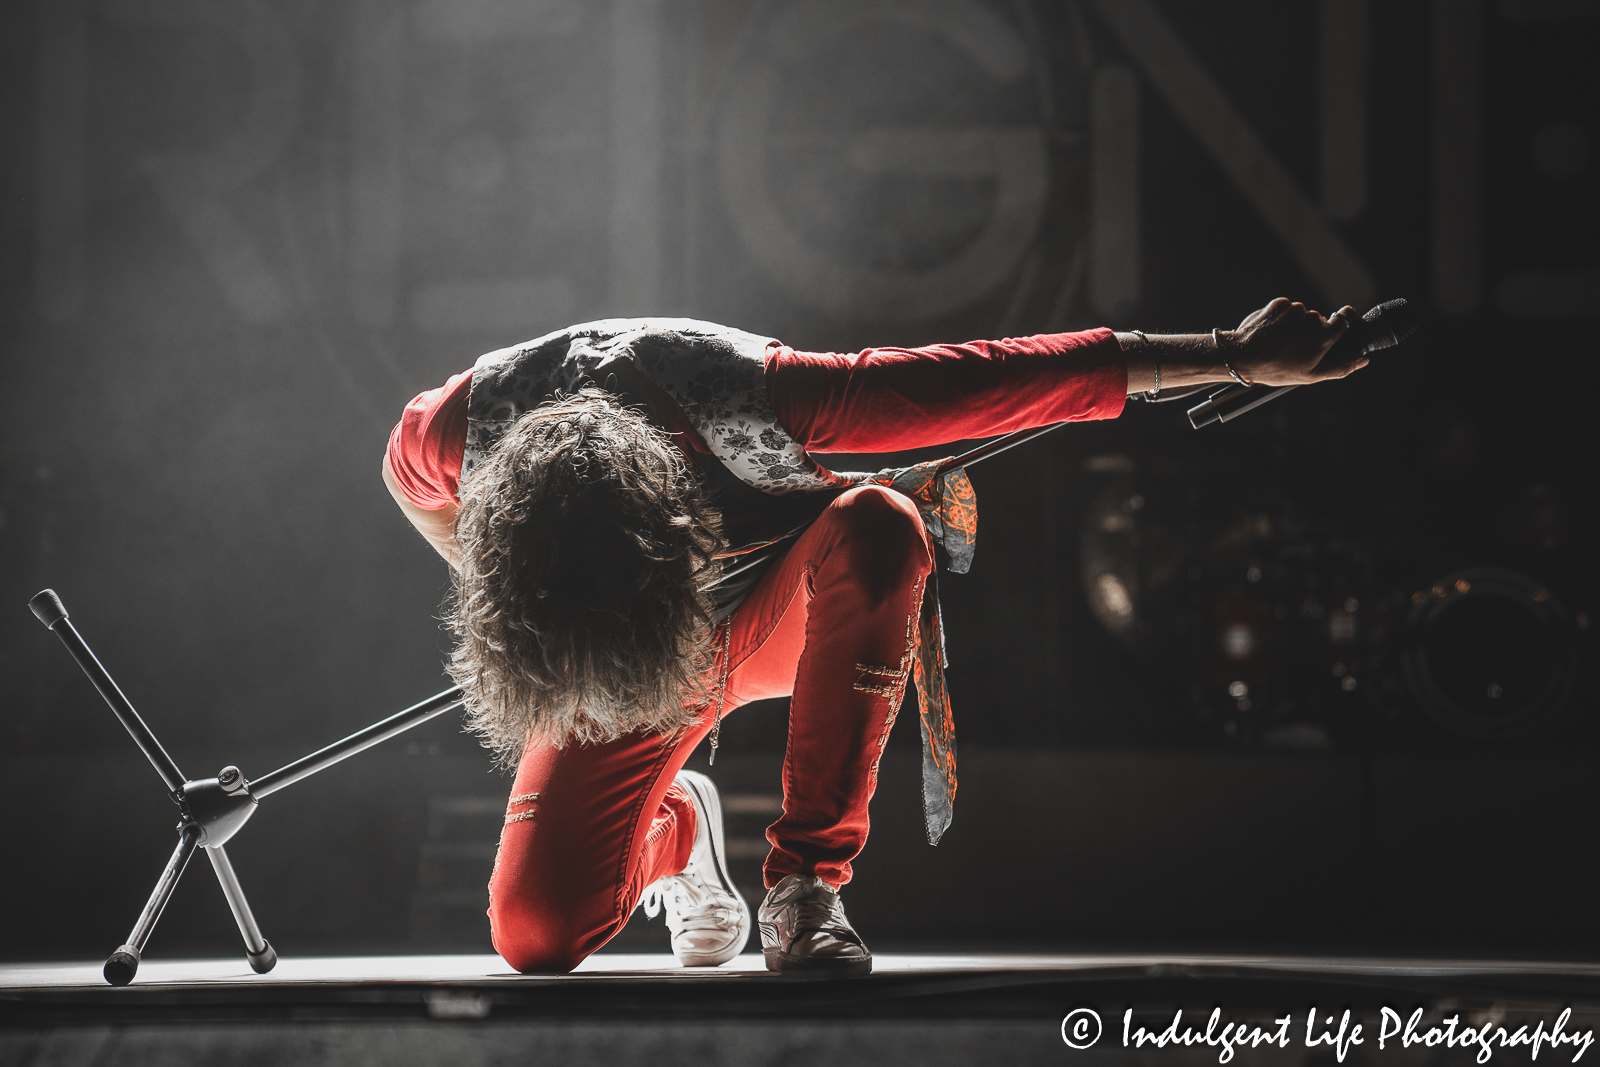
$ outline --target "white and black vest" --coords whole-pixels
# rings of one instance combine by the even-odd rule
[[[677,405],[713,455],[688,455],[707,493],[724,517],[724,531],[731,549],[772,540],[810,522],[838,492],[866,478],[863,474],[839,475],[821,466],[783,429],[770,402],[765,379],[765,351],[775,341],[724,326],[691,319],[606,319],[574,326],[480,357],[473,370],[462,472],[463,482],[518,418],[550,399],[593,383],[663,425],[658,398],[661,393]],[[724,582],[717,592],[717,616],[724,619],[753,588],[765,567]]]

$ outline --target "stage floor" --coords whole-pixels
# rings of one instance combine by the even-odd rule
[[[1600,1029],[1600,964],[1547,961],[1230,955],[1081,954],[1077,955],[883,954],[870,976],[829,981],[769,974],[753,953],[720,968],[680,969],[669,955],[594,955],[571,975],[523,976],[492,955],[286,957],[269,975],[254,975],[241,959],[149,960],[127,988],[105,985],[98,961],[0,964],[0,1063],[162,1066],[231,1063],[474,1067],[651,1063],[655,1067],[817,1063],[846,1067],[1059,1063],[1076,1056],[1095,1067],[1199,1067],[1220,1062],[1215,1041],[1130,1048],[1124,1028],[1146,1026],[1152,1036],[1168,1028],[1179,1011],[1184,1026],[1202,1032],[1213,1009],[1229,1024],[1284,1031],[1281,1044],[1239,1050],[1232,1067],[1375,1067],[1373,1039],[1386,1024],[1385,1009],[1418,1020],[1419,1029],[1487,1026],[1591,1036]],[[1419,1040],[1403,1046],[1392,1035],[1381,1060],[1392,1067],[1429,1067],[1478,1061],[1473,1049],[1438,1050]],[[1346,1011],[1367,1030],[1346,1058],[1323,1039]],[[1093,1041],[1071,1045],[1069,1023],[1093,1015]],[[1495,1064],[1526,1064],[1527,1047],[1496,1049]],[[1572,1063],[1575,1045],[1546,1046],[1546,1063]]]
[[[1564,978],[1584,987],[1600,981],[1600,964],[1525,960],[1463,960],[1365,957],[1314,957],[1283,955],[1084,955],[876,954],[872,976],[865,981],[895,977],[956,978],[977,974],[1054,975],[1083,978],[1125,976],[1132,974],[1214,976],[1229,975],[1302,981],[1314,977],[1333,979],[1466,979],[1558,981]],[[268,975],[254,974],[242,958],[147,960],[141,965],[134,987],[198,987],[351,986],[367,984],[450,985],[566,983],[576,981],[604,984],[633,981],[782,981],[782,977],[766,970],[761,955],[750,952],[718,968],[682,968],[670,954],[601,953],[590,957],[569,975],[520,975],[494,955],[416,955],[283,958]],[[0,964],[0,990],[11,992],[107,988],[99,961]]]

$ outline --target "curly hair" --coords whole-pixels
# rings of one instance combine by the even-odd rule
[[[455,532],[462,556],[445,619],[456,640],[448,671],[464,691],[468,726],[503,763],[514,763],[534,735],[551,744],[606,741],[637,731],[668,733],[691,720],[705,697],[703,677],[710,660],[712,601],[702,588],[716,577],[721,520],[668,436],[606,391],[590,386],[525,413],[463,482]]]

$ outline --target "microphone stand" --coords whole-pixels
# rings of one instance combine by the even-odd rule
[[[160,776],[179,811],[178,842],[125,943],[108,958],[102,971],[109,985],[125,986],[133,980],[150,936],[196,848],[205,850],[242,936],[249,964],[256,973],[270,972],[277,963],[277,954],[260,930],[224,847],[253,815],[260,799],[463,704],[461,689],[456,686],[252,781],[245,778],[236,766],[225,766],[214,778],[188,780],[74,626],[60,597],[48,588],[34,596],[28,604],[39,621],[56,634]]]

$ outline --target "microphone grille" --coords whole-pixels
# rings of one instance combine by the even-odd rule
[[[1381,303],[1362,315],[1366,335],[1361,346],[1363,354],[1395,346],[1406,340],[1415,333],[1418,327],[1416,312],[1412,305],[1402,297]]]

